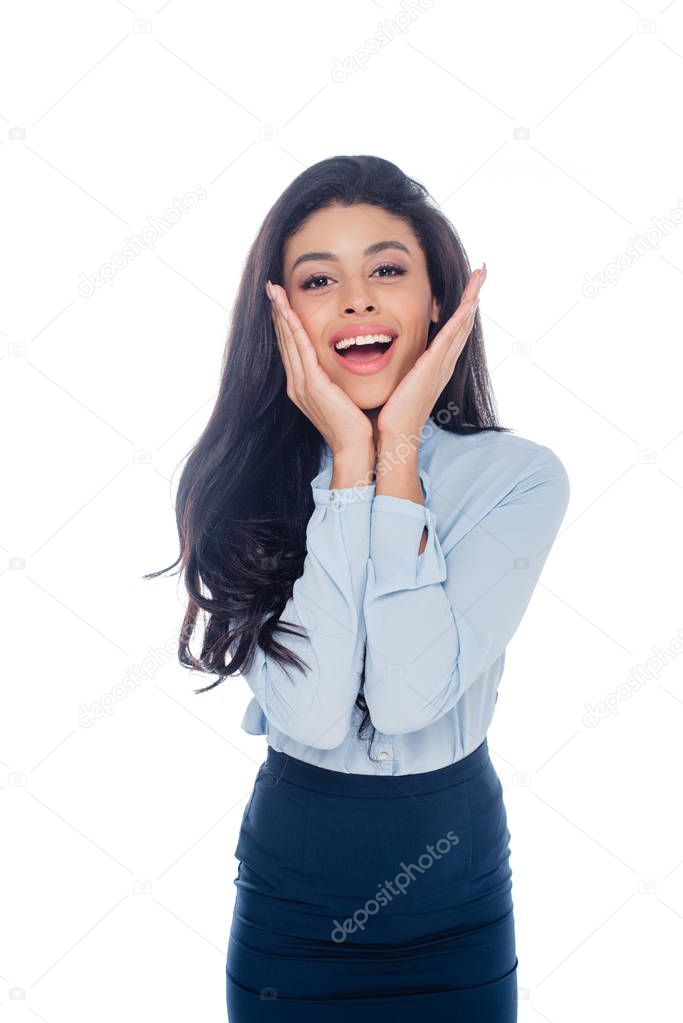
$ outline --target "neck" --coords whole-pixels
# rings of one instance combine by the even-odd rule
[[[378,415],[381,410],[381,407],[363,410],[372,423],[373,431],[373,438],[375,450],[376,451],[378,447],[379,439],[377,424]]]

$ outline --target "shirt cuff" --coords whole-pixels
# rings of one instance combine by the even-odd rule
[[[436,516],[429,507],[406,499],[388,495],[378,495],[373,500],[370,527],[370,558],[368,566],[368,596],[375,597],[401,590],[413,590],[421,587],[444,582],[447,576],[447,567],[436,529]],[[428,532],[425,549],[422,554],[418,553],[423,531],[426,525]]]
[[[349,487],[330,489],[330,484],[333,472],[333,465],[328,465],[315,476],[311,482],[312,494],[315,505],[332,505],[336,511],[353,504],[371,504],[375,497],[376,485],[372,484],[360,485]]]

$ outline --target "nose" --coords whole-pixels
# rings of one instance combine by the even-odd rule
[[[377,311],[377,307],[372,301],[370,294],[370,290],[361,275],[353,275],[348,280],[340,296],[342,308],[345,315],[357,313],[358,314]]]
[[[363,307],[360,304],[352,306],[347,306],[344,311],[345,313],[350,314],[354,314],[357,310],[362,308],[363,312],[373,312],[375,309],[374,305],[368,304]]]

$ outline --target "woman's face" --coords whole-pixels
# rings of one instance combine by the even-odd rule
[[[300,319],[316,351],[319,363],[329,376],[363,410],[382,407],[425,348],[430,321],[438,321],[439,307],[432,295],[424,254],[409,223],[381,208],[365,204],[346,207],[336,204],[312,214],[298,232],[288,238],[284,250],[284,287],[291,306]],[[376,344],[346,347],[347,356],[336,353],[332,335],[361,325],[363,335],[391,332],[396,338],[384,355]]]

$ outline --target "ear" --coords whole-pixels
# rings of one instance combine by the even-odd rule
[[[433,296],[432,298],[432,304],[431,319],[433,323],[438,323],[440,316],[440,305]]]

